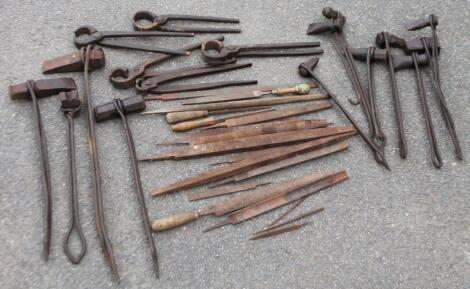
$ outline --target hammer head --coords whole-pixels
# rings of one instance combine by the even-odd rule
[[[428,26],[437,26],[438,24],[438,17],[435,15],[432,14],[427,17],[428,18],[416,20],[408,23],[405,28],[409,31],[419,30],[424,28]]]
[[[37,97],[45,97],[58,94],[63,91],[69,91],[77,89],[75,82],[72,78],[53,78],[49,79],[42,79],[34,81],[34,90]],[[9,93],[12,100],[30,100],[31,96],[27,86],[26,82],[18,84],[10,85],[9,88]]]
[[[299,74],[304,77],[306,77],[310,76],[310,75],[309,71],[313,71],[317,65],[319,61],[319,57],[313,57],[307,61],[300,64],[298,68]]]
[[[60,73],[73,72],[79,72],[84,70],[84,58],[85,48],[81,48],[80,51],[62,56],[53,59],[47,60],[43,63],[42,70],[44,74]],[[105,57],[104,53],[102,49],[93,47],[90,52],[90,71],[103,67],[105,64]]]
[[[125,114],[128,114],[142,111],[146,109],[146,104],[143,95],[135,95],[137,96],[126,97],[128,98],[121,99],[122,105],[123,110]],[[118,112],[116,109],[114,102],[111,102],[95,107],[94,112],[96,121],[99,122],[117,117],[118,116]]]

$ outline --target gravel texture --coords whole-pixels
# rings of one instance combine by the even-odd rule
[[[470,180],[468,161],[470,155],[469,46],[469,1],[191,1],[187,0],[175,1],[13,1],[3,0],[0,4],[1,30],[0,57],[3,69],[0,85],[0,126],[4,136],[0,140],[1,153],[0,236],[0,288],[470,288],[470,207],[468,187]],[[402,71],[397,74],[404,113],[410,155],[406,161],[399,158],[388,74],[384,65],[377,66],[376,75],[378,102],[385,132],[388,137],[386,152],[392,171],[387,171],[375,163],[369,150],[359,137],[351,139],[348,151],[264,176],[261,180],[279,181],[325,169],[346,169],[351,179],[314,197],[303,204],[303,210],[324,206],[327,211],[313,218],[314,223],[297,232],[259,241],[248,241],[250,234],[280,214],[278,210],[236,226],[230,226],[205,234],[200,232],[217,219],[208,217],[176,230],[156,235],[162,276],[158,281],[154,276],[142,225],[127,148],[120,122],[115,120],[97,125],[98,141],[106,219],[122,280],[119,284],[114,282],[101,252],[95,227],[85,126],[83,115],[76,120],[80,210],[82,223],[88,243],[88,252],[80,265],[71,265],[62,250],[62,240],[68,225],[69,203],[66,134],[66,123],[55,96],[39,100],[48,139],[53,191],[53,242],[49,263],[42,261],[43,199],[37,142],[30,103],[10,101],[6,87],[10,84],[43,77],[40,68],[44,60],[74,51],[72,32],[81,25],[90,24],[102,30],[130,30],[133,13],[143,8],[154,12],[240,17],[243,34],[227,36],[227,43],[237,44],[321,40],[325,51],[316,72],[363,123],[361,108],[347,104],[347,99],[354,95],[350,83],[326,36],[312,37],[304,34],[309,23],[323,19],[320,8],[330,4],[348,16],[346,32],[352,47],[371,45],[377,31],[387,30],[407,38],[430,34],[428,29],[421,32],[406,32],[402,25],[407,21],[433,13],[441,16],[438,31],[442,48],[441,71],[443,87],[454,118],[466,160],[457,162],[434,95],[428,94],[444,165],[439,171],[431,165],[424,123],[417,96],[414,71]],[[207,81],[230,79],[257,79],[263,84],[291,84],[302,80],[297,74],[297,65],[306,58],[253,59],[253,68],[201,79]],[[107,66],[92,75],[92,96],[94,105],[134,94],[134,90],[116,90],[110,84],[107,75],[113,66],[131,66],[142,62],[150,53],[106,49]],[[145,192],[206,169],[218,157],[177,162],[167,161],[141,164],[141,172]],[[162,116],[129,116],[139,155],[147,155],[163,150],[154,144],[172,135]],[[212,200],[190,203],[182,192],[154,199],[146,196],[151,219],[207,206]],[[144,40],[148,44],[178,47],[192,40],[186,39]],[[168,68],[200,62],[199,54],[187,59],[181,58],[166,62],[162,67]],[[346,119],[335,109],[315,114],[346,125]],[[83,79],[79,72],[61,76],[73,76],[81,89]],[[426,89],[430,92],[430,73],[426,73]],[[364,76],[364,64],[359,65]]]

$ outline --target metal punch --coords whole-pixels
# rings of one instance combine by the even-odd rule
[[[434,84],[437,97],[438,97],[440,109],[453,143],[456,157],[461,160],[463,159],[463,155],[462,151],[455,128],[454,122],[443,93],[441,85],[438,58],[438,41],[436,27],[438,24],[438,17],[432,14],[427,18],[414,21],[407,25],[407,30],[412,31],[422,29],[426,27],[431,27],[432,34],[431,38],[421,38],[421,41],[424,47],[424,51],[430,59],[431,66]]]
[[[130,88],[134,86],[138,78],[145,78],[146,70],[149,66],[161,63],[166,60],[171,59],[174,55],[160,54],[152,57],[146,60],[142,63],[135,66],[131,68],[123,67],[117,67],[113,68],[109,76],[110,77],[110,81],[114,87],[123,89],[126,88]],[[187,51],[193,51],[198,49],[202,46],[202,41],[201,41],[182,47],[182,50]],[[224,37],[220,36],[215,39],[223,41]]]
[[[152,233],[146,204],[141,181],[136,152],[133,137],[127,119],[126,114],[143,111],[146,107],[146,106],[143,96],[138,95],[122,99],[115,99],[113,102],[97,106],[94,111],[96,121],[99,122],[117,117],[121,118],[122,123],[126,136],[127,143],[130,154],[135,182],[136,183],[137,195],[139,201],[146,234],[149,244],[155,271],[158,279],[159,273],[158,260],[157,251]]]
[[[48,156],[47,141],[41,115],[38,100],[38,98],[59,94],[60,92],[67,91],[76,90],[76,84],[72,78],[56,78],[54,79],[29,80],[26,82],[9,86],[9,93],[12,100],[31,100],[33,108],[33,117],[36,124],[37,135],[39,140],[40,152],[40,160],[41,164],[42,180],[44,188],[44,201],[45,205],[44,226],[44,258],[47,262],[50,253],[52,216],[52,202],[50,170]]]
[[[134,30],[141,31],[146,31],[155,30],[171,32],[181,32],[204,33],[239,33],[242,31],[237,28],[222,28],[200,27],[175,27],[167,24],[172,21],[191,21],[204,22],[227,23],[240,23],[239,19],[232,18],[205,16],[183,15],[170,14],[166,15],[158,15],[150,11],[145,10],[136,12],[133,19],[133,24]]]
[[[431,161],[436,168],[442,168],[442,160],[438,146],[431,115],[429,109],[420,67],[424,65],[428,65],[430,61],[426,54],[421,55],[416,51],[419,51],[419,46],[411,48],[409,44],[415,42],[408,42],[397,36],[390,34],[391,41],[389,46],[403,48],[407,53],[411,53],[411,56],[401,58],[404,59],[395,63],[395,70],[410,68],[410,63],[415,70],[416,79],[417,83],[418,93],[425,122],[428,139],[431,149]],[[376,44],[380,47],[385,47],[385,40],[380,37],[376,39]],[[421,45],[424,50],[423,43]]]
[[[235,64],[237,63],[229,63],[231,64],[216,65],[218,66],[204,64],[200,64],[166,71],[160,71],[146,74],[144,78],[137,79],[136,84],[136,88],[139,93],[149,93],[155,92],[160,85],[167,82],[183,79],[229,71],[253,66],[251,63]],[[184,91],[189,91],[207,89],[212,89],[227,86],[227,82],[223,81],[222,84],[217,82],[215,83],[194,84],[186,85],[174,86],[170,88],[173,92]]]
[[[224,45],[223,42],[215,40],[208,40],[203,42],[201,49],[202,57],[206,63],[214,65],[235,61],[239,57],[271,57],[294,56],[314,55],[323,53],[323,48],[299,49],[300,48],[320,47],[320,42],[308,42],[263,44],[245,45]]]
[[[147,47],[135,44],[127,44],[122,42],[106,39],[109,38],[138,37],[192,37],[195,35],[191,33],[161,32],[147,32],[125,31],[99,31],[95,28],[91,26],[83,26],[74,31],[75,36],[74,41],[76,47],[81,48],[93,44],[98,44],[105,47],[127,49],[152,52],[155,52],[172,55],[180,55],[185,56],[190,55],[190,52],[186,51],[172,49],[149,47]]]
[[[68,122],[68,150],[70,194],[70,227],[64,239],[63,244],[64,253],[73,264],[78,264],[85,255],[87,248],[87,243],[80,223],[78,197],[77,176],[75,150],[74,119],[78,114],[80,110],[81,104],[77,90],[73,90],[68,92],[61,92],[58,97],[61,103],[60,109],[64,114]],[[81,246],[78,255],[74,255],[70,247],[70,243],[73,232],[76,232]]]

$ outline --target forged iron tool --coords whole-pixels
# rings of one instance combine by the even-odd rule
[[[161,85],[161,84],[177,80],[201,76],[230,71],[243,68],[251,67],[252,63],[245,63],[241,64],[229,63],[231,64],[216,65],[218,66],[203,64],[199,64],[191,66],[179,68],[176,69],[145,74],[143,78],[136,79],[136,88],[138,92],[143,94],[147,93],[151,93]],[[206,89],[221,88],[220,83],[207,83],[203,84],[180,85],[183,92],[184,91],[201,90],[201,87],[206,87]],[[177,89],[173,88],[173,91],[180,91]]]
[[[70,194],[70,227],[64,239],[63,246],[64,252],[70,261],[74,264],[79,264],[86,252],[87,248],[87,243],[80,223],[78,198],[77,179],[75,148],[74,123],[74,119],[78,114],[80,110],[81,102],[79,98],[78,93],[76,90],[65,92],[61,92],[58,97],[61,103],[60,109],[64,114],[68,122],[68,150]],[[77,234],[80,242],[80,252],[75,257],[70,248],[71,235],[75,230]]]
[[[185,56],[190,55],[190,52],[181,50],[169,49],[163,48],[147,47],[134,44],[127,44],[122,42],[106,39],[109,38],[138,37],[152,37],[156,36],[167,37],[192,37],[195,35],[191,33],[156,32],[146,32],[124,31],[99,31],[95,28],[91,26],[83,26],[74,31],[75,36],[74,41],[77,48],[87,47],[87,45],[96,44],[106,47],[113,48],[118,48],[143,51],[154,52],[172,55],[181,55]]]
[[[327,171],[299,177],[282,182],[262,187],[249,193],[242,194],[225,201],[220,201],[200,211],[185,212],[155,220],[152,224],[152,229],[156,232],[169,230],[191,222],[202,216],[210,215],[221,216],[233,212],[237,212],[244,208],[271,198],[275,196],[284,196],[289,193],[294,191],[319,182],[334,175],[334,172]]]
[[[407,28],[410,31],[422,29],[428,26],[431,27],[432,34],[431,39],[427,38],[421,38],[421,42],[424,46],[424,50],[430,61],[435,89],[439,102],[439,106],[453,143],[456,157],[461,160],[464,158],[455,128],[454,122],[443,93],[441,85],[438,58],[438,42],[437,33],[438,17],[432,14],[426,19],[418,20],[409,24]]]
[[[320,42],[308,42],[269,44],[239,45],[228,45],[224,46],[223,42],[215,40],[208,40],[203,42],[201,49],[202,57],[206,63],[214,65],[228,63],[234,61],[239,57],[270,57],[299,56],[320,54],[323,53],[322,48],[302,49],[297,48],[307,48],[320,46]]]
[[[146,107],[143,97],[138,95],[139,96],[134,96],[123,99],[116,99],[112,102],[97,106],[94,111],[96,121],[99,122],[114,118],[115,117],[120,117],[124,130],[131,159],[133,170],[134,178],[136,185],[137,195],[140,205],[143,221],[153,263],[157,278],[158,278],[159,274],[158,257],[154,239],[150,227],[149,217],[142,186],[136,153],[133,136],[128,123],[126,115],[144,110]]]
[[[283,227],[279,229],[274,229],[259,233],[250,238],[250,240],[257,240],[275,236],[285,233],[297,230],[309,224],[314,223],[312,222],[304,222],[306,223],[288,225]]]
[[[261,106],[259,107],[235,108],[231,109],[213,110],[214,111],[202,110],[191,111],[175,112],[167,113],[165,118],[168,123],[173,124],[191,120],[200,119],[206,117],[210,115],[214,115],[231,114],[240,112],[255,111],[265,110],[267,109],[271,110],[271,107],[267,106]]]
[[[76,84],[72,78],[55,78],[53,79],[29,80],[25,83],[10,85],[9,88],[9,93],[12,100],[31,100],[33,108],[33,116],[39,141],[41,169],[42,173],[42,181],[44,188],[44,201],[45,205],[44,226],[44,247],[43,252],[45,261],[47,261],[50,253],[52,214],[52,207],[51,182],[49,162],[48,156],[47,141],[41,115],[38,100],[40,98],[59,94],[60,92],[76,90]]]
[[[88,152],[91,163],[92,183],[95,211],[95,221],[97,230],[104,256],[115,278],[119,281],[119,274],[113,248],[107,232],[105,221],[103,202],[103,195],[101,187],[101,176],[99,163],[99,159],[96,141],[95,125],[93,113],[93,107],[90,92],[90,72],[105,65],[105,57],[102,49],[94,47],[93,45],[89,45],[81,48],[79,52],[70,54],[46,61],[43,66],[43,71],[54,73],[67,72],[83,71],[83,106],[85,110],[85,118],[87,130],[88,146]]]
[[[304,77],[310,77],[316,82],[318,86],[322,88],[355,128],[360,135],[363,139],[374,152],[374,156],[377,155],[376,161],[380,164],[389,169],[388,164],[381,150],[376,143],[371,140],[362,129],[358,123],[354,118],[344,107],[339,101],[336,96],[326,85],[313,71],[317,64],[318,64],[319,58],[315,57],[308,61],[300,64],[298,70],[300,75]]]
[[[242,30],[235,28],[222,28],[200,27],[178,27],[167,25],[168,22],[181,20],[184,21],[209,22],[224,23],[240,23],[239,19],[231,18],[219,17],[205,16],[183,15],[167,14],[169,15],[158,15],[150,11],[144,10],[135,13],[133,20],[133,26],[136,31],[148,31],[155,30],[171,32],[181,32],[204,33],[240,33]]]
[[[324,211],[324,208],[321,208],[317,209],[311,210],[291,219],[284,221],[276,220],[276,222],[274,222],[269,226],[255,233],[254,235],[257,235],[285,225],[295,222],[299,220],[319,213]],[[301,204],[305,199],[306,198],[301,198],[298,203],[297,202],[293,208],[294,210],[297,206],[297,204]],[[292,210],[287,211],[290,213],[291,211]],[[285,215],[281,216],[285,218]]]
[[[157,54],[147,59],[142,63],[135,66],[131,68],[123,67],[116,67],[111,70],[110,76],[110,81],[114,87],[122,89],[130,88],[134,86],[137,79],[140,78],[145,77],[146,69],[152,65],[159,64],[165,61],[174,57],[173,55],[161,54]],[[187,51],[192,51],[196,50],[200,48],[203,42],[196,42],[185,46],[180,50]],[[220,36],[215,38],[216,40],[223,41],[224,37]]]
[[[442,168],[442,160],[438,146],[434,128],[432,121],[432,117],[429,110],[428,104],[421,72],[420,66],[427,63],[421,63],[419,60],[419,52],[407,50],[412,53],[411,54],[412,63],[415,70],[416,79],[417,83],[418,93],[425,122],[428,140],[431,148],[431,160],[433,164],[436,168]],[[399,43],[406,43],[406,41],[402,39],[397,36],[390,34],[390,38],[396,39],[389,44],[393,47],[398,47],[403,48],[403,45]],[[385,47],[385,39],[379,36],[376,40],[376,44],[380,47]],[[428,57],[427,65],[430,61]]]
[[[234,184],[216,188],[209,190],[194,192],[188,194],[188,200],[192,201],[210,198],[223,195],[239,192],[255,189],[255,188],[269,184],[269,182],[259,183],[253,182],[255,183]]]
[[[294,86],[285,87],[281,87],[269,90],[259,91],[261,90],[248,90],[240,93],[236,93],[226,94],[222,93],[218,95],[207,96],[189,99],[182,102],[183,105],[198,104],[206,103],[223,102],[233,100],[240,100],[258,98],[265,95],[275,95],[280,96],[292,93],[300,95],[304,95],[308,94],[313,87],[309,84],[305,83],[301,83]]]
[[[204,230],[203,232],[207,232],[229,224],[234,225],[275,209],[317,193],[322,190],[337,184],[349,178],[345,171],[337,171],[335,172],[331,172],[321,173],[315,176],[323,176],[318,178],[314,181],[306,182],[302,180],[307,177],[311,179],[311,176],[304,176],[293,180],[300,180],[301,185],[293,186],[285,186],[287,189],[280,190],[271,192],[271,193],[253,197],[249,195],[244,195],[252,202],[247,202],[245,206],[232,211],[225,220]],[[300,191],[295,191],[308,186],[312,185],[308,190]]]
[[[345,134],[322,138],[304,143],[287,146],[275,153],[263,154],[256,158],[248,158],[232,164],[222,165],[196,175],[188,177],[169,185],[157,189],[151,192],[151,195],[155,197],[160,195],[170,193],[208,183],[218,181],[239,174],[246,172],[261,166],[285,160],[298,154],[312,151],[332,144],[345,139],[355,134],[353,133],[347,133]]]

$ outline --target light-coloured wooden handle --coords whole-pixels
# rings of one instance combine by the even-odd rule
[[[171,127],[174,132],[181,132],[188,131],[195,128],[211,125],[216,123],[217,121],[212,117],[208,117],[206,118],[189,121],[182,122],[172,125]]]
[[[182,213],[171,216],[170,216],[155,220],[152,224],[152,230],[155,232],[159,232],[169,230],[177,227],[191,222],[198,218],[199,216],[198,212],[194,211],[195,212],[190,212]]]
[[[175,112],[167,113],[166,116],[166,121],[171,124],[174,124],[180,122],[191,120],[208,116],[208,111],[206,110],[201,110],[199,111],[193,111]]]
[[[305,95],[309,93],[312,88],[311,84],[303,83],[292,87],[277,88],[277,89],[272,90],[272,94],[277,95],[281,95],[290,93],[294,93],[302,95]]]

